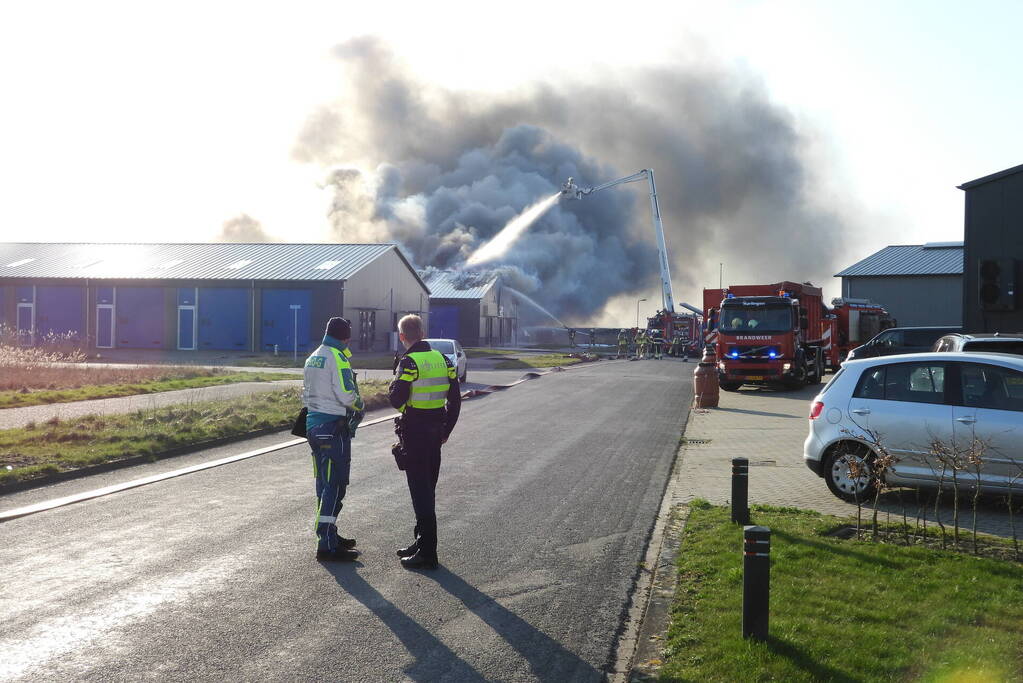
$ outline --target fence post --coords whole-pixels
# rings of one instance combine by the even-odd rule
[[[748,501],[748,483],[749,461],[745,458],[732,458],[731,496],[731,521],[738,524],[749,525],[750,519]]]
[[[768,638],[770,563],[770,542],[771,532],[769,528],[760,526],[745,526],[743,533],[744,541],[743,574],[742,637],[763,641]]]

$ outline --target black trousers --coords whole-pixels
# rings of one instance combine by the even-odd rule
[[[443,425],[428,423],[413,423],[406,426],[403,443],[406,452],[405,471],[409,490],[416,519],[415,533],[420,552],[427,556],[435,557],[437,550],[437,521],[435,509],[435,492],[441,464],[441,444],[444,430]]]

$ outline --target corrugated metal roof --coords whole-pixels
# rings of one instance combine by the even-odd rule
[[[493,273],[466,271],[430,270],[420,271],[420,275],[427,285],[432,299],[482,299],[497,281],[497,275]]]
[[[938,242],[921,245],[901,245],[889,246],[836,274],[836,277],[933,275],[961,275],[963,271],[963,242]]]
[[[957,187],[959,189],[965,190],[1012,175],[1023,172],[1023,164],[1015,167],[1010,168],[973,180],[965,182]]]
[[[163,279],[208,280],[257,280],[322,281],[345,280],[391,249],[395,249],[404,262],[408,262],[394,244],[165,243],[143,244],[108,243],[0,243],[0,278]]]

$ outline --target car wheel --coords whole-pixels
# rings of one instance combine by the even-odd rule
[[[876,491],[876,484],[873,474],[873,453],[865,444],[845,442],[833,447],[826,458],[823,473],[829,489],[839,498],[854,503],[872,500]],[[853,471],[857,472],[857,476],[853,476]]]
[[[738,391],[742,384],[737,382],[725,382],[723,381],[718,383],[721,389],[726,391],[733,392]]]

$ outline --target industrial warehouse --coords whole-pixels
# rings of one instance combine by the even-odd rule
[[[69,337],[92,349],[218,350],[242,352],[306,352],[318,342],[327,319],[339,315],[352,320],[354,348],[365,351],[390,349],[395,343],[392,332],[400,315],[415,313],[429,317],[429,289],[395,244],[121,244],[1,243],[0,254],[0,322],[17,331],[22,344],[32,344],[51,336]]]

